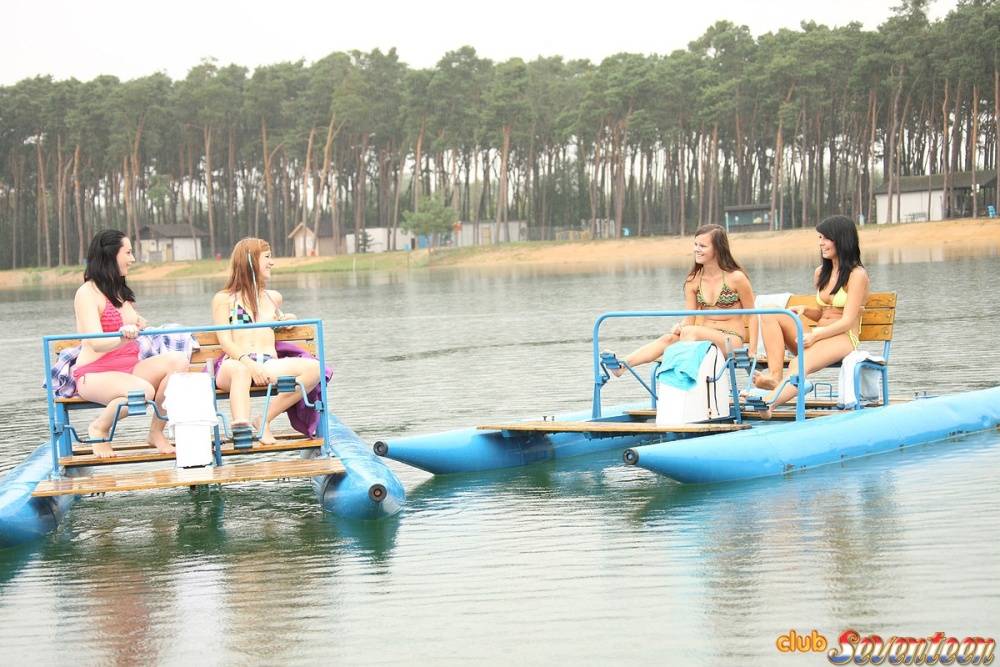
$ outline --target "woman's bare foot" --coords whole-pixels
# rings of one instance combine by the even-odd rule
[[[88,439],[92,441],[98,441],[107,439],[109,432],[97,419],[88,426]],[[106,442],[92,442],[91,446],[93,454],[99,458],[110,458],[116,455],[110,443]]]
[[[269,425],[264,428],[264,429],[259,441],[262,445],[274,445],[277,441],[270,429]]]
[[[171,444],[162,431],[155,432],[151,431],[148,438],[148,442],[155,447],[158,452],[166,454],[175,453],[175,447]]]
[[[117,456],[110,444],[106,442],[99,442],[92,445],[92,451],[93,455],[99,458],[111,458]]]
[[[760,372],[755,372],[753,379],[753,383],[755,387],[766,390],[773,390],[780,384],[780,378],[774,378],[774,376],[768,373],[767,374]]]

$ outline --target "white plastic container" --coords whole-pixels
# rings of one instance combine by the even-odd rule
[[[168,428],[172,433],[175,440],[176,456],[176,465],[181,468],[207,466],[213,463],[212,441],[212,431],[217,422],[211,378],[207,373],[174,373],[170,378],[165,393],[164,407],[168,416]]]
[[[729,414],[732,396],[729,372],[722,372],[726,362],[726,358],[715,345],[710,345],[699,367],[696,385],[685,391],[662,382],[657,382],[657,406],[656,425],[665,427],[681,425],[718,418]],[[717,381],[713,379],[721,374]]]

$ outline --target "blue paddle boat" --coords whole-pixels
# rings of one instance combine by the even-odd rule
[[[96,442],[79,435],[70,418],[73,411],[103,407],[78,398],[57,396],[50,380],[53,353],[77,344],[81,339],[116,337],[117,333],[85,335],[74,334],[47,336],[42,339],[50,437],[0,481],[0,549],[32,541],[52,531],[80,497],[94,494],[254,482],[302,477],[309,478],[323,509],[349,519],[374,520],[399,513],[405,501],[405,491],[395,475],[352,430],[330,412],[326,383],[320,382],[318,395],[311,399],[294,377],[281,377],[273,384],[253,390],[268,401],[279,392],[301,392],[303,403],[317,414],[316,435],[279,434],[275,444],[262,444],[251,428],[229,427],[216,402],[228,396],[217,391],[212,409],[218,420],[211,430],[211,462],[206,466],[181,468],[175,465],[176,455],[160,453],[143,443],[117,443],[113,458],[97,458],[90,447]],[[200,343],[191,358],[191,371],[202,371],[222,353],[215,332],[240,327],[270,327],[276,329],[276,339],[305,349],[320,359],[324,359],[323,323],[316,318],[275,323],[145,330],[139,335],[190,334]],[[113,442],[119,418],[124,414],[145,414],[150,408],[160,414],[161,406],[147,400],[141,391],[128,396],[127,410],[119,410],[106,442]],[[275,458],[282,453],[296,454],[295,458]]]
[[[896,302],[896,293],[874,293],[866,303],[860,331],[861,342],[882,343],[882,353],[860,363],[854,368],[854,388],[860,387],[862,370],[872,371],[881,382],[880,397],[873,402],[857,401],[845,407],[831,389],[825,398],[808,382],[799,383],[797,378],[804,377],[802,346],[804,325],[799,316],[787,309],[755,309],[712,311],[611,312],[600,316],[594,324],[592,344],[594,380],[592,410],[526,421],[496,422],[446,432],[386,439],[375,442],[375,453],[436,474],[463,473],[518,466],[611,450],[620,453],[624,444],[624,461],[686,483],[720,482],[786,473],[996,427],[1000,420],[1000,388],[889,404],[888,365]],[[695,423],[657,425],[657,367],[647,385],[632,368],[626,368],[652,396],[651,408],[633,405],[601,408],[601,390],[620,361],[600,352],[600,324],[613,318],[702,316],[718,314],[751,316],[773,314],[791,317],[797,326],[798,366],[786,381],[799,387],[793,408],[774,412],[770,420],[760,419],[769,406],[760,397],[743,398],[738,391],[756,367],[756,359],[745,349],[732,352],[715,380],[728,373],[731,397],[727,413]]]

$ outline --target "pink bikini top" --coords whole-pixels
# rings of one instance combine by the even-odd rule
[[[123,320],[121,314],[118,309],[113,306],[110,300],[106,300],[106,304],[100,316],[102,331],[106,333],[118,332],[123,325]]]

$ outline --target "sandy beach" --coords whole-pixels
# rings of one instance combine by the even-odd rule
[[[442,249],[332,257],[276,258],[277,271],[308,272],[382,270],[421,270],[448,267],[473,267],[527,265],[560,267],[568,270],[612,262],[645,263],[684,263],[690,260],[691,236],[683,237],[652,237],[576,242],[552,242],[520,243],[457,249]],[[963,255],[1000,254],[1000,220],[980,218],[936,222],[864,226],[860,231],[864,261],[935,261]],[[734,254],[743,262],[796,257],[816,252],[816,231],[809,228],[776,232],[733,233],[730,238]],[[197,262],[138,264],[131,268],[129,279],[136,282],[197,277],[225,277],[227,261],[204,260]],[[0,271],[0,289],[45,285],[76,284],[81,280],[81,266],[44,269],[25,269]]]

